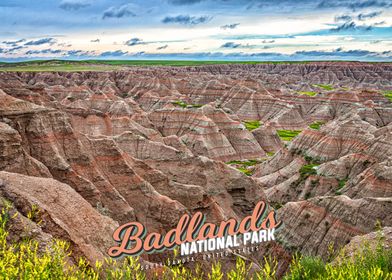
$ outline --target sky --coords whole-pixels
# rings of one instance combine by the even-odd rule
[[[0,0],[0,61],[11,62],[38,59],[127,59],[206,60],[262,61],[335,60],[392,61],[392,0],[217,0],[131,0]]]

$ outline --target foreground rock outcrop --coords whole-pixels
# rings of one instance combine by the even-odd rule
[[[110,218],[100,214],[85,200],[69,186],[49,178],[39,178],[1,171],[0,176],[1,185],[0,188],[0,196],[4,199],[11,201],[16,210],[20,213],[20,217],[16,216],[15,219],[22,219],[30,214],[31,218],[39,227],[33,226],[25,221],[26,225],[18,230],[11,228],[11,234],[18,237],[31,231],[35,234],[46,235],[46,241],[55,238],[64,240],[69,242],[75,257],[85,256],[90,261],[103,260],[106,255],[107,247],[112,244],[111,235],[118,224]],[[33,209],[39,209],[35,213]]]

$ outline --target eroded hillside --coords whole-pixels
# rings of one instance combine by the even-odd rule
[[[338,63],[309,63],[300,64],[221,65],[196,67],[145,67],[109,72],[78,72],[0,73],[0,196],[12,202],[20,217],[13,227],[13,237],[28,235],[46,241],[56,236],[70,241],[76,256],[85,256],[92,261],[104,257],[112,241],[111,232],[120,224],[136,220],[146,225],[149,231],[165,232],[175,226],[181,214],[202,211],[210,222],[218,222],[231,217],[240,218],[248,215],[258,201],[265,200],[278,211],[278,216],[285,226],[278,232],[279,242],[273,245],[274,252],[283,258],[294,250],[326,257],[330,244],[340,248],[356,236],[374,232],[377,220],[385,227],[392,226],[392,64]],[[33,204],[41,209],[38,219],[26,218]],[[142,256],[145,260],[156,261],[165,255]],[[23,223],[28,223],[30,230],[26,232]]]

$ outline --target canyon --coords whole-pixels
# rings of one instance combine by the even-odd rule
[[[259,252],[248,253],[250,259],[269,253],[285,261],[294,251],[328,258],[330,246],[337,249],[364,235],[372,235],[380,227],[390,235],[392,223],[392,63],[330,62],[312,62],[245,65],[215,65],[188,67],[126,67],[114,71],[58,72],[0,72],[0,206],[10,202],[17,216],[10,225],[10,239],[18,240],[27,236],[39,240],[44,246],[56,237],[71,243],[73,258],[84,257],[91,262],[108,257],[107,250],[115,244],[112,234],[120,225],[134,221],[142,224],[150,231],[163,235],[175,227],[182,216],[203,213],[207,222],[217,224],[232,218],[239,221],[250,215],[259,201],[266,201],[283,225],[276,233],[276,240]],[[161,262],[171,252],[140,255],[145,262]],[[31,209],[38,209],[32,218]]]

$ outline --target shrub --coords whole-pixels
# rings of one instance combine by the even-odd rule
[[[236,265],[232,270],[228,272],[227,277],[227,279],[231,280],[235,280],[250,279],[250,277],[249,272],[251,267],[246,265],[245,261],[241,258],[237,258]]]
[[[321,164],[322,160],[322,159],[316,157],[316,158],[313,157],[308,155],[304,155],[304,159],[305,159],[307,163],[317,165]]]
[[[301,167],[299,173],[300,171],[300,177],[304,179],[310,176],[311,175],[316,175],[317,173],[316,166],[317,168],[318,164],[306,164]]]
[[[345,186],[348,180],[349,179],[341,179],[343,180],[339,180],[338,185],[338,187],[335,192],[336,195],[341,195],[341,191]]]
[[[319,179],[315,179],[317,180],[312,180],[311,183],[311,187],[313,188],[317,187],[319,183]]]
[[[321,126],[325,124],[325,122],[317,121],[309,125],[310,128],[315,130],[319,130],[321,127]]]
[[[285,205],[280,202],[272,202],[274,203],[269,203],[272,207],[273,209],[277,210],[283,207]]]
[[[340,179],[338,185],[339,189],[342,189],[346,184],[348,180],[346,179],[342,179],[341,181]]]

